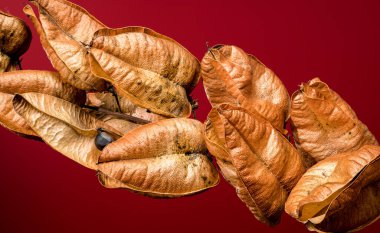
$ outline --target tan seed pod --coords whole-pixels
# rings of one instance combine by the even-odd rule
[[[164,119],[166,119],[166,117],[156,114],[150,112],[146,109],[139,107],[131,102],[130,100],[122,96],[118,96],[120,106],[122,113],[130,115],[147,121],[152,122]],[[100,108],[108,110],[112,112],[118,112],[119,110],[115,97],[112,93],[93,92],[89,92],[87,95],[86,105]]]
[[[61,81],[57,72],[28,70],[23,70],[21,71],[16,71],[0,74],[0,124],[12,131],[25,135],[38,136],[28,125],[26,121],[18,114],[14,111],[12,101],[15,94],[21,94],[29,92],[37,92],[55,96],[77,104],[83,104],[85,100],[85,92],[79,90]]]
[[[334,154],[352,151],[356,150],[366,144],[373,145],[379,145],[375,138],[365,125],[359,120],[354,112],[351,108],[337,93],[332,90],[323,82],[320,79],[316,78],[301,86],[300,90],[295,92],[292,97],[291,112],[292,131],[294,135],[296,146],[305,157],[311,157],[316,161],[320,161],[329,156]]]
[[[59,72],[64,81],[82,90],[96,90],[100,91],[105,89],[105,82],[91,74],[88,58],[86,57],[87,50],[90,45],[93,33],[98,30],[105,27],[103,24],[81,7],[65,0],[36,0],[31,2],[37,6],[40,14],[38,19],[30,5],[24,6],[24,12],[31,20],[40,38],[41,43],[54,68]]]
[[[335,155],[329,157],[319,162],[309,169],[299,181],[290,194],[285,207],[286,212],[298,220],[307,224],[308,229],[323,232],[350,232],[359,230],[378,219],[380,215],[380,146],[366,145],[358,150]]]
[[[111,143],[104,149],[99,159],[98,169],[100,182],[107,188],[125,188],[146,195],[156,197],[177,197],[194,194],[208,189],[218,184],[219,180],[218,174],[212,163],[206,155],[207,149],[202,135],[203,131],[203,127],[201,123],[195,120],[182,118],[171,119],[163,120],[141,126],[131,131],[115,142]]]
[[[31,32],[29,28],[24,21],[14,16],[1,11],[0,12],[0,48],[1,52],[9,56],[15,61],[17,61],[19,57],[27,51],[30,45],[32,37]]]
[[[98,120],[90,114],[83,110],[78,106],[59,98],[44,94],[38,93],[25,93],[27,94],[16,95],[13,101],[13,105],[16,112],[23,117],[29,126],[49,145],[54,149],[82,165],[91,169],[97,169],[98,158],[101,152],[96,146],[95,140],[101,129],[111,135],[115,140],[123,134],[102,121]]]
[[[203,82],[206,94],[213,107],[216,107],[221,104],[226,103],[244,108],[252,112],[257,112],[270,122],[276,129],[285,134],[284,123],[288,118],[290,103],[289,94],[279,78],[268,68],[252,55],[247,54],[241,49],[235,46],[218,45],[211,48],[204,57],[201,63]]]
[[[216,157],[219,166],[224,176],[236,189],[237,194],[255,216],[258,220],[269,225],[274,225],[279,222],[287,196],[291,190],[305,171],[304,165],[301,157],[296,150],[283,135],[276,130],[272,125],[257,113],[255,115],[242,108],[226,104],[220,104],[218,108],[214,108],[209,114],[206,124],[206,143],[210,153]]]
[[[90,60],[92,72],[99,77],[104,79],[113,84],[120,95],[129,99],[135,104],[141,107],[148,109],[152,112],[169,117],[188,117],[191,113],[191,105],[187,97],[190,92],[198,82],[200,66],[198,61],[194,56],[178,43],[172,39],[155,32],[147,28],[139,27],[129,27],[120,29],[101,29],[95,33],[92,43]]]

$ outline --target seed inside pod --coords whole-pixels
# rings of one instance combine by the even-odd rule
[[[101,128],[97,129],[98,133],[95,139],[95,144],[97,148],[97,149],[102,150],[104,149],[104,147],[116,140],[112,136],[106,132]]]

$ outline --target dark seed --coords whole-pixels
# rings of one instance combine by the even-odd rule
[[[97,148],[97,149],[102,150],[106,147],[104,146],[106,146],[114,141],[114,138],[109,134],[103,131],[99,130],[97,135],[95,139],[95,144]]]

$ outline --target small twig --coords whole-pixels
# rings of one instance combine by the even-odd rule
[[[206,42],[206,47],[208,51],[209,52],[210,52],[214,60],[216,60],[216,58],[211,49],[208,42]]]
[[[118,108],[119,112],[122,113],[121,107],[120,104],[117,93],[116,92],[113,86],[110,86],[108,89],[109,92],[112,93],[112,94],[115,98]]]
[[[150,121],[139,118],[129,115],[121,113],[115,112],[110,111],[106,109],[92,106],[84,105],[83,104],[82,108],[85,108],[93,110],[110,115],[111,115],[130,121],[139,124],[146,124],[151,123]]]

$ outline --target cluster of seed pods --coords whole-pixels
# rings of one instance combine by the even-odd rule
[[[30,4],[23,8],[36,30],[42,46],[56,71],[21,70],[19,57],[28,49],[32,34],[24,22],[8,14],[0,13],[0,124],[20,136],[42,141],[72,160],[90,169],[96,170],[100,183],[106,188],[122,188],[148,196],[172,198],[196,194],[219,184],[219,172],[236,190],[237,195],[259,221],[271,226],[278,224],[284,211],[306,225],[308,229],[323,232],[341,232],[358,230],[377,220],[380,214],[380,148],[376,139],[343,99],[318,78],[304,84],[290,98],[287,90],[276,74],[257,59],[236,46],[220,45],[209,48],[201,63],[184,47],[172,39],[145,27],[109,28],[79,6],[65,0],[32,0],[38,15]],[[205,124],[189,117],[197,104],[189,96],[202,75],[205,92],[212,106]],[[288,120],[293,128],[294,145],[289,141],[286,126]]]

